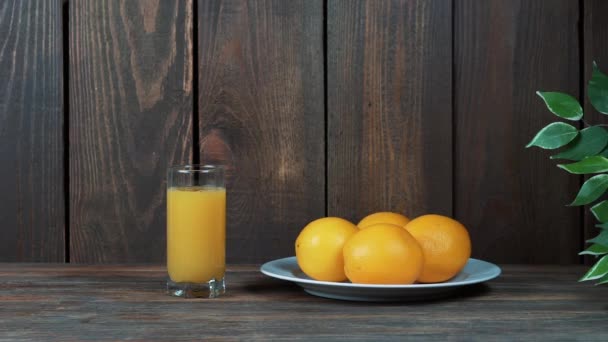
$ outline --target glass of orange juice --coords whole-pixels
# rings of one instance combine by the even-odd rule
[[[171,167],[168,172],[167,191],[167,267],[168,271],[167,292],[172,295],[186,298],[197,297],[215,298],[225,293],[225,254],[226,232],[226,192],[224,182],[224,170],[222,166],[216,165],[183,165]]]

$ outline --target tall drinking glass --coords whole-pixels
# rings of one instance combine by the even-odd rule
[[[224,182],[224,170],[222,166],[214,165],[182,165],[171,167],[168,172],[167,193],[167,266],[169,278],[167,284],[167,290],[169,294],[181,297],[202,297],[215,298],[225,293],[225,277],[226,207],[226,192]]]

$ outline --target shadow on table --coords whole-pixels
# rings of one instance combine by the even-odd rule
[[[243,285],[243,290],[249,293],[257,295],[266,295],[274,297],[309,300],[327,301],[337,303],[343,303],[353,305],[422,305],[440,302],[451,302],[472,299],[487,295],[492,291],[491,287],[486,284],[477,284],[461,287],[445,295],[431,298],[422,298],[419,300],[412,300],[389,302],[359,302],[317,297],[306,293],[301,287],[294,283],[271,279],[265,279],[265,280]]]
[[[294,293],[303,292],[301,288],[297,284],[289,282],[279,280],[271,279],[265,279],[259,281],[248,283],[242,286],[244,290],[250,293],[263,295],[267,294]]]

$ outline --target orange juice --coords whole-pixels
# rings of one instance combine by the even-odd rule
[[[225,242],[226,192],[224,188],[204,187],[172,187],[167,190],[167,265],[170,279],[175,282],[205,283],[212,279],[219,280],[224,277],[225,269]]]

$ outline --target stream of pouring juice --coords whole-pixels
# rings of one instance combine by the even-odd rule
[[[169,276],[173,282],[181,282],[204,283],[214,279],[219,280],[224,277],[225,269],[225,244],[226,192],[224,188],[202,187],[174,187],[167,190],[167,264]]]

